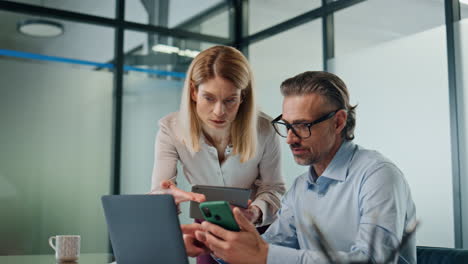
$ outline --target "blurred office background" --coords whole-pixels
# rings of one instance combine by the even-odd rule
[[[468,53],[462,47],[468,47],[468,0],[293,0],[125,0],[19,0],[0,2],[0,167],[0,255],[51,254],[46,238],[58,234],[81,234],[83,253],[107,252],[109,248],[107,231],[100,200],[101,195],[147,193],[150,189],[154,141],[160,117],[177,110],[186,69],[197,52],[214,45],[222,44],[236,46],[248,57],[254,70],[258,105],[273,118],[280,114],[282,98],[278,87],[284,79],[307,70],[325,70],[338,74],[347,83],[353,103],[358,104],[357,115],[356,143],[378,150],[398,164],[411,186],[421,226],[417,234],[418,245],[468,248],[468,218],[467,97]],[[283,140],[283,171],[288,188],[297,175],[307,168],[296,165],[287,146]],[[182,206],[181,223],[191,222],[187,215],[187,205]],[[189,190],[191,186],[180,176],[180,187]]]

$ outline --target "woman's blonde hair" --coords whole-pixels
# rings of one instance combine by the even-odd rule
[[[182,140],[191,153],[199,152],[200,148],[200,144],[199,140],[202,132],[201,120],[197,117],[196,104],[191,98],[191,85],[197,90],[199,85],[216,77],[220,77],[233,83],[235,87],[241,89],[241,97],[242,101],[239,107],[236,117],[231,126],[231,142],[233,146],[233,154],[240,154],[240,162],[244,162],[254,157],[256,153],[257,139],[257,113],[255,107],[252,74],[248,61],[243,54],[234,48],[226,46],[214,46],[203,51],[196,56],[189,67],[184,85],[179,112],[179,124]]]

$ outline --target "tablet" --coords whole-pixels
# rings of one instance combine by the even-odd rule
[[[235,206],[243,208],[247,208],[248,203],[251,193],[251,189],[231,187],[216,186],[198,185],[193,185],[192,188],[192,192],[204,194],[206,198],[206,201],[226,201]],[[190,217],[196,219],[204,219],[204,218],[199,208],[199,203],[192,201],[190,203]]]

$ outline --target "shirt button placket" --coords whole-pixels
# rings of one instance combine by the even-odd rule
[[[220,167],[218,170],[218,175],[222,180],[224,186],[226,186],[226,182],[224,178],[224,176]]]

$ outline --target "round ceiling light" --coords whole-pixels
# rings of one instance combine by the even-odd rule
[[[64,29],[63,25],[57,22],[52,21],[43,19],[28,19],[20,22],[19,21],[17,27],[18,31],[24,34],[29,36],[40,37],[55,37],[60,35],[64,33]]]

